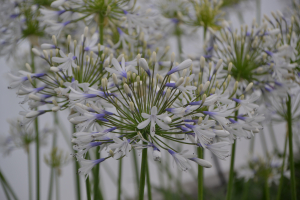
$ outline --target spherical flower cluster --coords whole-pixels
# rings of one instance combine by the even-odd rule
[[[31,109],[46,105],[52,105],[52,109],[22,112],[23,118],[22,125],[26,126],[37,117],[48,112],[70,109],[69,121],[77,126],[72,141],[77,152],[74,156],[82,163],[79,173],[87,175],[94,166],[110,158],[120,159],[128,155],[131,150],[148,148],[153,151],[153,158],[157,161],[161,160],[161,151],[165,150],[169,152],[180,169],[184,171],[190,168],[189,160],[205,167],[211,167],[210,163],[184,151],[179,153],[172,147],[172,143],[180,143],[186,145],[192,145],[209,150],[221,159],[225,159],[229,154],[228,146],[238,137],[250,138],[262,127],[258,124],[264,117],[256,114],[256,105],[252,102],[257,98],[254,93],[250,99],[244,99],[244,95],[236,96],[238,85],[236,81],[234,88],[229,87],[230,75],[223,79],[218,75],[222,68],[222,61],[206,63],[205,59],[201,56],[200,65],[193,65],[193,61],[189,59],[177,64],[173,53],[170,60],[158,60],[154,50],[150,58],[142,58],[139,53],[134,60],[127,60],[128,56],[123,54],[115,58],[108,48],[104,48],[98,43],[96,54],[91,50],[87,52],[87,34],[83,34],[81,42],[74,41],[68,36],[68,44],[66,49],[58,47],[54,36],[54,45],[42,44],[43,53],[36,49],[32,50],[49,64],[49,71],[44,73],[33,73],[21,71],[18,75],[9,74],[12,80],[10,88],[18,88],[18,94],[23,96],[28,100]],[[105,150],[109,153],[107,157],[96,160],[87,160],[85,155],[93,147],[100,147],[101,152]],[[158,63],[163,61],[167,67],[159,67]],[[196,77],[192,72],[199,67],[199,72]],[[239,114],[235,115],[241,106],[243,108]],[[249,84],[248,90],[253,86]],[[160,59],[165,59],[163,55]]]

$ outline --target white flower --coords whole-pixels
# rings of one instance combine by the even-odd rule
[[[114,69],[107,67],[104,69],[107,71],[111,73],[111,74],[115,73],[117,75],[121,76],[125,78],[127,78],[127,71],[132,70],[130,71],[136,72],[131,65],[126,67],[126,65],[124,57],[122,57],[121,63],[121,67],[117,59],[116,58],[112,58],[112,63],[115,68],[116,69]]]
[[[223,160],[230,155],[229,152],[228,148],[227,147],[231,144],[227,142],[219,142],[217,143],[209,144],[205,145],[207,149],[208,149],[213,153],[219,158]]]
[[[117,160],[118,159],[122,158],[124,156],[128,156],[129,152],[131,151],[132,147],[130,143],[130,140],[125,137],[124,136],[123,140],[122,140],[116,137],[113,138],[113,139],[115,143],[110,145],[109,144],[109,148],[113,150],[114,151],[114,155],[113,158]]]
[[[60,49],[60,53],[61,57],[53,57],[52,60],[53,62],[61,64],[58,66],[57,67],[63,70],[67,70],[68,69],[72,66],[72,67],[76,68],[77,66],[75,62],[76,56],[73,55],[73,53],[69,53],[68,56],[61,50]]]
[[[150,133],[152,137],[155,135],[155,126],[156,124],[161,128],[164,130],[168,130],[171,128],[168,125],[161,121],[159,120],[164,120],[167,116],[166,112],[165,114],[157,115],[157,108],[155,105],[151,110],[151,115],[144,113],[142,113],[142,117],[145,118],[147,118],[148,119],[140,123],[137,127],[139,129],[144,129],[151,121]]]
[[[79,160],[81,168],[79,168],[78,173],[84,175],[86,179],[88,175],[91,170],[95,165],[99,164],[108,158],[101,158],[97,160],[87,160],[82,158],[82,159]]]
[[[251,111],[252,111],[257,108],[260,107],[252,102],[256,101],[259,97],[256,93],[252,93],[252,94],[249,99],[243,100],[238,99],[234,98],[231,98],[235,101],[241,105],[243,109],[247,112],[250,117],[252,117]]]
[[[168,151],[172,156],[174,160],[174,161],[177,165],[179,168],[180,169],[183,171],[189,170],[191,167],[189,163],[188,162],[187,158],[186,158],[178,153],[175,152],[169,149],[168,150]]]
[[[187,154],[188,150],[185,150],[179,153],[179,154],[188,159],[206,168],[211,168],[212,166],[213,165],[209,162],[205,160],[195,157],[195,154]],[[202,147],[197,147],[200,148]]]

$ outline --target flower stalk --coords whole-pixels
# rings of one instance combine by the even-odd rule
[[[139,195],[138,199],[141,200],[145,199],[144,198],[144,190],[146,174],[147,160],[147,148],[146,148],[142,150],[142,159],[141,163],[140,178]]]
[[[291,178],[290,176],[291,184],[291,194],[292,200],[296,200],[297,199],[296,192],[296,187],[295,172],[294,163],[293,146],[293,139],[292,122],[292,112],[291,99],[290,95],[288,95],[287,108],[287,115],[288,131],[289,149],[290,166]]]

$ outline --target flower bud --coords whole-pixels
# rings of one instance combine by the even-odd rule
[[[197,124],[200,125],[202,123],[203,119],[202,117],[199,117]]]
[[[43,50],[43,54],[46,60],[48,60],[49,59],[48,54],[46,50]]]
[[[171,62],[173,63],[175,60],[175,54],[176,53],[172,52],[171,57]]]
[[[168,99],[170,97],[171,91],[169,87],[166,92],[166,99]]]
[[[154,51],[153,50],[152,56],[152,60],[154,63],[157,62],[156,56],[156,52]]]
[[[41,101],[41,98],[40,97],[36,95],[31,93],[31,94],[28,95],[29,99],[31,99],[37,101]]]
[[[60,110],[60,106],[54,106],[54,108],[53,106],[51,110],[54,112],[56,112]]]
[[[133,102],[129,102],[129,107],[131,112],[134,112],[135,110]]]
[[[52,35],[52,40],[54,45],[57,46],[57,40],[55,35]]]
[[[170,124],[172,121],[172,119],[168,116],[167,116],[163,119],[166,124]]]
[[[250,83],[249,83],[245,90],[247,92],[248,91],[252,88],[253,84],[252,82]]]
[[[204,104],[206,99],[206,94],[203,94],[202,97],[202,104]]]
[[[124,84],[123,88],[124,86],[124,90],[127,95],[131,95],[131,92],[128,85],[125,83]]]
[[[217,71],[220,67],[223,61],[222,59],[219,59],[218,64],[217,62],[215,70]]]
[[[203,69],[205,66],[205,58],[202,56],[201,55],[200,62],[200,67]]]
[[[49,68],[51,69],[50,70],[53,72],[55,72],[55,73],[60,71],[61,70],[57,67],[53,66]]]
[[[208,88],[210,84],[210,81],[207,81],[203,87],[203,91],[206,91]]]
[[[27,77],[30,83],[33,85],[33,82],[31,76],[28,74],[27,73]]]
[[[28,71],[31,72],[32,72],[32,70],[31,66],[27,63],[25,65]]]
[[[228,66],[228,73],[230,73],[232,69],[232,63],[230,62]]]
[[[179,79],[175,84],[175,87],[179,87],[184,81],[184,78],[182,77],[180,78]]]

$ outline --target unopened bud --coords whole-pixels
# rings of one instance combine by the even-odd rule
[[[171,62],[173,63],[175,60],[175,54],[176,53],[172,52],[171,57]]]
[[[200,62],[200,67],[203,68],[205,67],[205,58],[202,56],[201,55]]]
[[[57,46],[57,40],[55,35],[52,35],[52,40],[54,45]]]
[[[46,60],[48,60],[49,59],[48,54],[46,50],[43,50],[43,54]]]
[[[180,78],[179,79],[175,84],[175,87],[179,87],[184,81],[184,78],[182,77]]]
[[[245,90],[247,92],[248,91],[252,88],[253,84],[252,82],[250,83],[249,83]]]
[[[199,117],[198,122],[197,122],[199,126],[202,122],[203,120],[203,118],[201,117]]]
[[[126,93],[128,95],[132,94],[131,93],[129,87],[125,82],[123,87],[124,87],[125,94]]]
[[[232,63],[230,62],[228,66],[228,72],[230,73],[232,69]]]
[[[135,111],[133,102],[129,102],[129,107],[131,112],[134,112]]]
[[[32,70],[31,66],[27,63],[25,65],[27,70],[30,72],[32,72]]]
[[[217,62],[215,70],[217,71],[220,67],[223,61],[222,59],[219,59],[218,64]]]
[[[27,76],[27,77],[30,83],[33,84],[33,82],[31,77],[28,73]]]
[[[169,87],[166,92],[166,99],[168,99],[170,97],[171,91]]]
[[[210,84],[210,81],[207,81],[203,87],[203,91],[206,91]]]

